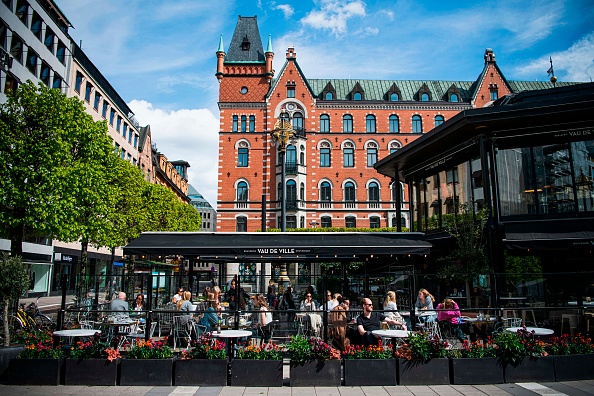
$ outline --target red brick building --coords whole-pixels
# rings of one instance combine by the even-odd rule
[[[256,231],[265,228],[280,228],[281,205],[279,201],[281,172],[277,148],[271,145],[271,134],[282,110],[290,114],[295,135],[290,141],[286,154],[287,228],[336,227],[378,228],[397,225],[398,218],[394,200],[395,194],[403,194],[401,225],[408,226],[408,191],[374,170],[373,164],[462,111],[487,105],[492,101],[505,95],[525,90],[552,88],[552,83],[507,81],[497,64],[492,49],[485,50],[481,71],[477,58],[478,79],[473,81],[308,79],[299,65],[295,48],[288,48],[279,71],[273,69],[273,54],[270,36],[264,52],[256,18],[240,16],[228,50],[224,50],[222,37],[217,54],[217,77],[220,83],[219,99],[220,117],[219,149],[218,216],[217,231]]]

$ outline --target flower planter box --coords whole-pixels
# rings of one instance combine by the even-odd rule
[[[120,376],[119,385],[130,386],[135,386],[139,385],[146,386],[172,386],[173,364],[173,359],[122,359],[120,365]]]
[[[426,362],[415,360],[398,359],[398,381],[399,385],[430,385],[449,384],[450,382],[449,367],[449,359],[445,358],[435,358]]]
[[[194,359],[186,360],[176,359],[174,367],[174,386],[226,386],[228,379],[228,359]]]
[[[482,384],[499,384],[504,383],[504,369],[498,358],[492,357],[487,357],[483,358],[450,358],[451,383],[456,385],[461,384],[469,385]]]
[[[115,386],[117,381],[117,371],[119,360],[111,362],[106,359],[66,359],[64,367],[64,385],[71,385],[106,386]]]
[[[19,354],[25,350],[25,345],[14,345],[16,346],[0,347],[0,383],[5,383],[8,379],[8,370],[11,359],[15,359]]]
[[[8,371],[8,383],[15,385],[59,385],[61,377],[64,359],[11,359]]]
[[[290,386],[341,386],[341,360],[326,360],[324,361],[312,361],[304,363],[295,363],[291,362],[290,367]]]
[[[527,382],[550,382],[554,381],[555,375],[554,357],[550,356],[546,357],[532,358],[526,357],[516,364],[506,364],[504,367],[504,377],[506,383]]]
[[[397,385],[397,361],[394,359],[344,359],[344,380],[345,386],[392,386]]]
[[[575,355],[560,355],[554,356],[556,381],[560,382],[565,381],[592,380],[594,379],[594,354],[577,354]]]
[[[231,364],[231,386],[244,386],[248,387],[255,386],[263,387],[276,386],[282,387],[283,383],[283,360],[262,360],[240,359],[235,359]]]

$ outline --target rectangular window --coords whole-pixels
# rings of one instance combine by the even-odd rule
[[[102,111],[102,117],[106,119],[108,107],[108,102],[104,100],[103,102]]]
[[[356,228],[356,217],[352,216],[347,216],[345,219],[345,227],[350,228]]]
[[[100,102],[101,102],[101,95],[97,92],[95,92],[94,101],[94,109],[98,111]]]
[[[7,36],[8,28],[4,24],[0,22],[0,47],[6,49],[7,49]]]
[[[37,77],[37,65],[38,55],[30,48],[29,47],[28,52],[26,66],[29,71],[34,75]]]
[[[33,32],[34,36],[38,38],[41,42],[42,36],[42,20],[38,13],[34,11],[33,12],[33,13],[31,25],[31,31]]]
[[[295,88],[293,87],[287,87],[287,98],[295,98]]]
[[[376,216],[371,216],[370,219],[370,228],[380,228],[380,218]]]
[[[42,61],[40,76],[40,80],[47,86],[49,87],[50,85],[50,69],[49,65],[45,62]]]
[[[344,151],[344,167],[354,167],[354,149],[352,148],[345,148]]]
[[[255,132],[255,116],[250,116],[249,119],[249,131],[251,132]]]
[[[75,89],[80,95],[83,77],[81,73],[77,71],[76,74],[75,85]]]
[[[49,52],[54,53],[54,41],[55,35],[52,30],[48,27],[46,26],[45,36],[44,40],[44,44],[48,50]]]
[[[10,48],[10,53],[12,57],[20,63],[23,64],[23,42],[13,31],[12,36]]]
[[[287,215],[286,218],[286,228],[290,229],[293,228],[297,228],[297,216],[293,215]]]
[[[110,125],[114,126],[113,125],[115,116],[115,111],[116,110],[112,109],[110,111],[110,117],[109,121]]]
[[[446,171],[446,174],[447,184],[451,184],[452,182],[457,183],[458,183],[458,169],[456,168],[454,168],[451,170]]]
[[[14,93],[18,87],[18,83],[16,79],[11,75],[6,73],[5,80],[4,92],[13,91]]]
[[[494,90],[491,90],[490,93],[490,100],[493,101],[497,100],[498,98],[498,91]]]
[[[247,167],[248,165],[249,157],[249,153],[248,148],[239,148],[238,151],[238,167]]]
[[[133,131],[132,127],[130,127],[128,131],[128,142],[131,144],[132,143]]]
[[[321,227],[324,228],[328,228],[332,227],[332,218],[329,216],[325,216],[321,217]]]
[[[352,133],[353,131],[353,120],[351,116],[349,115],[350,116],[345,116],[343,119],[343,132],[346,133]]]
[[[328,148],[322,148],[320,151],[320,167],[330,167],[331,165],[331,156],[330,149]]]
[[[238,116],[236,115],[235,114],[232,118],[232,132],[238,132]]]
[[[58,42],[56,54],[57,59],[63,64],[65,64],[66,48],[65,44],[62,41],[58,40]]]
[[[136,149],[138,145],[138,137],[139,139],[138,135],[135,134],[134,137],[134,142],[133,147]]]
[[[247,119],[245,115],[241,116],[241,132],[244,132],[244,134],[247,130]]]
[[[121,151],[121,158],[124,159],[125,159],[126,155],[126,152],[123,148]]]
[[[126,135],[128,127],[127,123],[124,122],[123,124],[122,133],[123,137],[126,138]]]
[[[85,101],[89,102],[90,104],[91,95],[93,88],[92,84],[89,82],[86,83],[85,96]]]
[[[116,122],[116,130],[119,134],[121,125],[122,119],[118,114]]]
[[[247,218],[243,216],[241,216],[236,218],[236,232],[247,232]]]
[[[62,79],[59,75],[54,72],[54,75],[52,88],[59,89],[63,88],[62,87]]]
[[[367,166],[369,167],[373,167],[373,166],[377,161],[377,149],[375,148],[368,148],[367,153]]]
[[[28,17],[29,5],[26,0],[18,0],[15,13],[18,19],[26,26],[28,26]]]

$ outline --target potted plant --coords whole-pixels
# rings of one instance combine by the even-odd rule
[[[156,386],[172,386],[173,356],[173,350],[166,344],[167,340],[155,341],[139,339],[135,341],[127,352],[126,358],[121,360],[120,367],[120,385],[135,386],[133,385]]]
[[[65,371],[64,380],[65,385],[115,386],[117,379],[117,366],[120,360],[120,353],[106,343],[100,341],[98,334],[86,341],[78,341],[68,352],[64,367]]]
[[[419,385],[450,384],[449,367],[449,361],[447,358],[447,351],[448,343],[435,336],[430,336],[424,332],[415,332],[410,334],[403,345],[395,351],[395,355],[398,359],[398,380],[400,385]]]
[[[283,382],[283,357],[284,353],[283,348],[275,344],[265,344],[261,346],[256,346],[250,343],[240,348],[237,352],[236,356],[231,365],[231,385],[236,386],[282,386]]]
[[[379,345],[364,346],[360,345],[350,345],[342,354],[344,361],[344,381],[346,386],[360,386],[364,385],[371,386],[392,386],[397,384],[397,378],[396,361],[393,357],[393,351],[392,347],[383,346],[380,339]]]
[[[555,377],[554,361],[552,357],[547,358],[548,354],[546,350],[544,342],[535,337],[534,332],[529,332],[525,328],[519,330],[515,333],[505,331],[496,335],[494,339],[494,344],[496,345],[497,355],[500,358],[504,368],[504,378],[506,383],[549,381]]]
[[[0,257],[0,304],[2,307],[2,318],[4,339],[1,347],[0,345],[0,379],[4,381],[7,377],[9,364],[10,360],[14,358],[24,351],[24,345],[15,340],[12,344],[9,323],[9,306],[12,301],[18,301],[21,295],[27,291],[30,283],[30,278],[26,267],[22,262],[21,257],[11,257],[4,252]]]
[[[594,375],[591,368],[594,367],[594,345],[591,338],[578,334],[574,336],[565,334],[559,337],[553,337],[546,349],[549,354],[554,356],[554,360],[556,381],[568,381],[587,380],[594,379]]]
[[[177,386],[223,386],[227,385],[228,369],[227,349],[225,343],[216,338],[212,338],[210,334],[207,333],[200,336],[199,340],[192,340],[188,349],[182,351],[181,358],[175,360],[174,375],[174,384]]]
[[[300,335],[291,337],[286,346],[290,357],[290,382],[291,386],[340,386],[341,382],[340,352],[322,341],[313,337],[309,339]]]
[[[59,385],[63,362],[64,352],[59,344],[54,348],[51,332],[45,331],[33,332],[23,334],[23,341],[25,344],[25,349],[17,358],[10,361],[8,372],[9,372],[8,379],[10,384],[27,385]]]
[[[497,349],[491,338],[487,338],[486,342],[464,342],[461,349],[449,350],[450,361],[451,381],[452,384],[464,384],[468,385],[481,384],[495,384],[504,382],[504,375],[503,368],[500,361],[497,357]]]

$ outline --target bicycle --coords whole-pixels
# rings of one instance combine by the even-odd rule
[[[51,318],[40,311],[38,304],[40,296],[34,303],[30,303],[25,310],[25,304],[20,304],[18,309],[14,316],[11,316],[11,322],[15,327],[23,329],[33,329],[38,330],[50,328],[54,326],[54,322]]]

